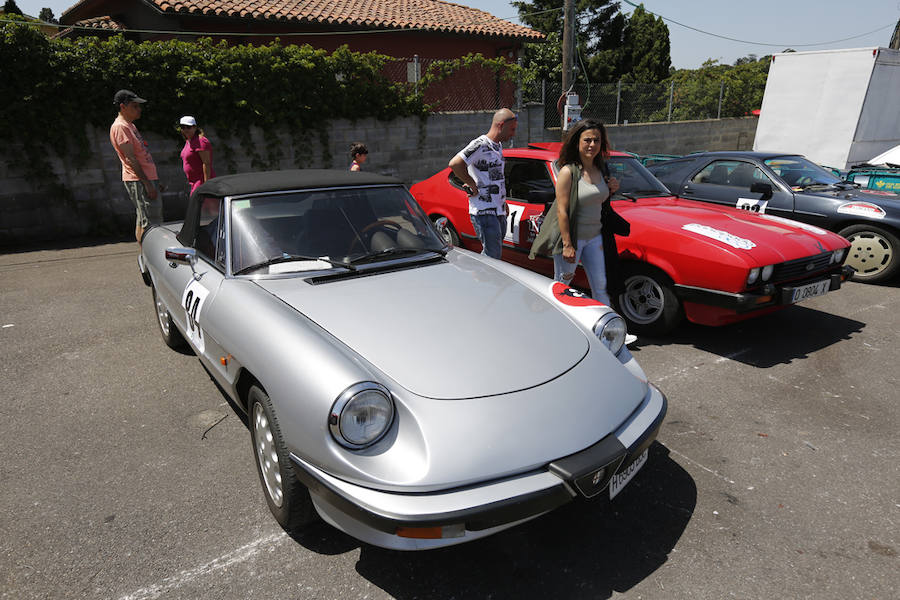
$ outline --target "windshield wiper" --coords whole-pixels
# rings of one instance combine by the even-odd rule
[[[372,252],[352,260],[351,264],[357,264],[369,262],[375,262],[381,259],[415,255],[425,253],[432,253],[439,254],[443,256],[446,254],[446,249],[414,248],[390,247],[378,252]]]
[[[656,189],[647,189],[643,190],[631,190],[624,192],[620,190],[615,194],[618,195],[623,196],[633,201],[639,196],[645,197],[650,196],[668,196],[672,195],[668,191],[664,191]]]
[[[799,186],[803,190],[815,188],[828,188],[835,187],[835,184],[818,182],[813,182],[815,183],[806,184]]]
[[[346,262],[336,261],[324,256],[320,257],[284,253],[281,257],[276,257],[242,268],[234,274],[239,275],[271,266],[275,264],[294,261],[323,261],[335,267],[340,267],[353,271],[357,270],[352,265]]]

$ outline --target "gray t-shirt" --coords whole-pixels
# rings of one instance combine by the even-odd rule
[[[468,144],[458,155],[466,164],[469,175],[475,180],[479,189],[478,196],[469,196],[469,214],[494,214],[501,215],[505,214],[504,204],[506,196],[504,170],[504,161],[502,153],[502,144],[492,141],[485,135],[481,135]]]
[[[602,178],[599,184],[588,183],[582,177],[578,182],[578,188],[577,239],[586,241],[600,235],[602,226],[601,216],[603,203],[610,195],[609,188]]]

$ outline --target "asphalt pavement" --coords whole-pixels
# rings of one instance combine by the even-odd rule
[[[227,598],[414,598],[893,599],[900,597],[900,344],[900,282],[888,285],[845,284],[844,288],[761,319],[718,329],[687,324],[667,339],[641,338],[632,350],[645,370],[669,398],[669,413],[646,465],[613,503],[576,502],[536,520],[480,541],[431,552],[402,553],[366,546],[322,523],[293,538],[284,533],[268,512],[253,463],[248,430],[193,355],[170,351],[160,339],[149,290],[137,275],[137,244],[118,243],[0,254],[0,598],[222,599]]]

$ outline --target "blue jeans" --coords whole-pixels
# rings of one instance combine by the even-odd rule
[[[473,225],[476,234],[483,246],[482,254],[486,255],[493,258],[500,259],[502,252],[502,241],[506,232],[507,220],[506,215],[483,214],[481,215],[470,215],[470,219]]]
[[[575,270],[580,260],[588,278],[592,298],[608,306],[610,305],[610,299],[607,290],[607,284],[602,235],[599,235],[589,240],[578,240],[574,264],[567,262],[561,254],[553,255],[554,265],[554,279],[565,284],[570,284],[575,274]]]

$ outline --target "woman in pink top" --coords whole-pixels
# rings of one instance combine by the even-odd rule
[[[193,116],[185,116],[180,119],[180,130],[185,140],[185,144],[180,154],[183,161],[183,168],[190,186],[192,195],[196,188],[209,179],[216,177],[212,165],[212,147],[210,141],[204,135]]]

